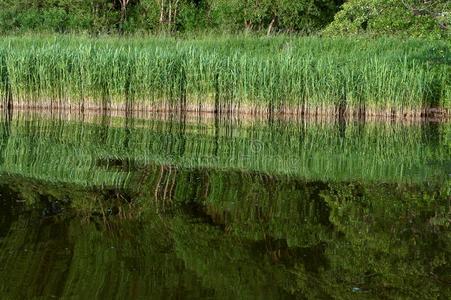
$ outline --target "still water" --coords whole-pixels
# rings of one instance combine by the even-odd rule
[[[451,299],[451,236],[450,225],[451,123],[405,123],[381,121],[289,120],[261,120],[218,118],[207,116],[122,117],[90,115],[17,113],[1,118],[0,135],[0,299],[158,299],[163,298],[206,299]]]

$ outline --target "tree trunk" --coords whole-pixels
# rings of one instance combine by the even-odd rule
[[[169,30],[173,29],[172,28],[171,24],[172,22],[172,4],[170,0],[169,2],[169,9],[168,18]]]
[[[177,16],[178,4],[179,0],[176,0],[174,6],[173,22],[175,26]]]
[[[161,25],[164,21],[164,0],[161,0],[160,3],[160,17],[159,21]]]
[[[121,6],[121,13],[120,17],[121,33],[123,30],[124,24],[126,20],[126,9],[128,4],[130,0],[120,0]]]
[[[268,37],[270,35],[275,22],[275,17],[273,17],[268,27],[267,33]]]
[[[252,21],[248,20],[245,20],[244,25],[245,25],[245,29],[248,31],[252,30],[253,24],[252,26]]]
[[[126,14],[126,10],[125,6],[121,6],[121,17],[120,22],[122,27],[124,23],[125,22]]]

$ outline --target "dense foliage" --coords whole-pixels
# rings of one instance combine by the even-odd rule
[[[381,34],[399,33],[417,36],[443,36],[449,32],[450,10],[450,2],[445,0],[432,1],[416,0],[300,0],[293,1],[289,0],[87,0],[0,0],[0,33],[35,32],[49,32],[126,33],[197,32],[201,31],[232,32],[250,31],[266,33],[287,32],[308,33],[317,32],[325,28],[327,34],[343,34],[367,32]],[[327,26],[333,20],[332,24]]]
[[[60,0],[1,0],[0,23],[0,31],[7,32],[23,31],[78,32],[83,31],[96,33],[101,32],[127,32],[196,31],[203,30],[238,31],[244,30],[267,31],[298,31],[309,32],[318,30],[331,21],[342,0],[300,0],[296,1],[284,0],[173,0]]]
[[[349,34],[364,33],[391,34],[401,34],[417,36],[434,36],[449,35],[449,27],[451,19],[451,2],[446,0],[424,1],[426,0],[350,0],[343,5],[341,10],[336,14],[335,19],[327,28],[325,32],[329,34]]]

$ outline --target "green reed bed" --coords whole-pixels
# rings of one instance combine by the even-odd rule
[[[0,42],[0,94],[5,104],[10,103],[23,106],[59,106],[134,109],[201,110],[261,112],[332,113],[339,111],[346,113],[358,112],[369,114],[408,114],[419,115],[433,108],[447,112],[451,107],[451,98],[449,74],[449,44],[443,41],[401,40],[393,38],[375,39],[360,38],[356,39],[309,37],[302,38],[278,37],[269,38],[247,37],[203,37],[196,40],[169,38],[93,38],[68,36],[36,37],[5,37]]]

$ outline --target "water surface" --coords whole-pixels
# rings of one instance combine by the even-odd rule
[[[451,299],[450,234],[450,125],[441,123],[418,123],[343,121],[244,120],[195,116],[169,116],[156,118],[50,115],[17,113],[2,118],[0,135],[0,298],[5,299],[55,298],[82,299],[147,299],[151,298],[272,299],[285,298],[328,299],[361,299],[388,298]]]

